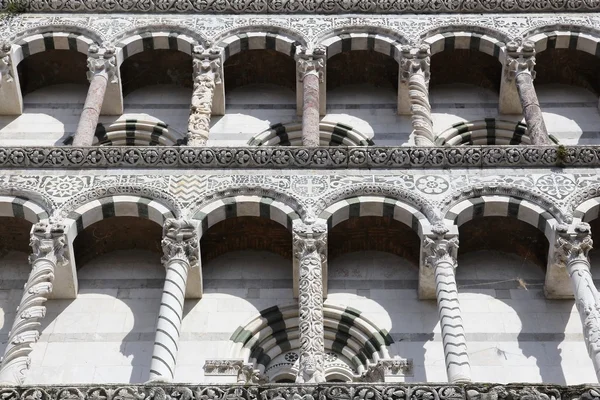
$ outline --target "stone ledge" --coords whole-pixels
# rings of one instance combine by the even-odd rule
[[[383,400],[554,400],[600,400],[600,388],[596,386],[570,386],[523,384],[510,384],[506,385],[494,384],[429,384],[425,383],[405,384],[387,384],[381,383],[371,384],[322,384],[318,385],[278,384],[249,386],[237,385],[219,385],[201,386],[182,384],[161,384],[141,386],[129,385],[119,386],[111,385],[43,386],[27,386],[15,388],[7,387],[0,389],[0,394],[4,400],[190,400]]]
[[[187,168],[209,169],[214,168],[239,168],[278,169],[282,168],[339,169],[449,168],[510,168],[561,167],[600,167],[600,146],[472,146],[450,147],[324,147],[314,148],[292,147],[201,147],[115,147],[10,147],[0,148],[0,168]]]
[[[216,13],[220,14],[231,13],[269,13],[278,14],[301,13],[400,13],[470,13],[493,12],[554,12],[597,11],[600,4],[599,0],[556,0],[552,1],[540,0],[385,0],[250,0],[199,1],[185,0],[148,0],[142,1],[120,0],[107,1],[87,0],[53,1],[41,0],[25,0],[23,9],[29,12],[141,12],[166,13]],[[4,0],[0,2],[0,11],[8,9],[8,1]]]

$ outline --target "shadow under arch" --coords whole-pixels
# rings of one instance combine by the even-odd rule
[[[320,137],[321,146],[371,146],[376,144],[366,135],[348,125],[340,123],[321,121],[319,125]],[[251,146],[302,146],[302,122],[291,122],[285,124],[279,123],[272,125],[266,130],[254,136],[247,144]]]

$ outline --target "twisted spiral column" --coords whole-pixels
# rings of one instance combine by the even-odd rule
[[[8,342],[0,367],[0,384],[17,385],[22,384],[30,364],[29,354],[32,350],[31,345],[39,340],[39,332],[40,320],[45,316],[46,310],[44,305],[47,300],[47,296],[52,292],[52,286],[55,268],[65,261],[64,254],[67,247],[67,242],[64,225],[45,220],[36,224],[32,227],[30,244],[33,251],[30,257],[32,269],[24,288],[24,292],[21,300],[9,335]]]
[[[600,382],[600,295],[594,284],[590,270],[590,265],[588,254],[593,245],[590,226],[586,223],[581,223],[572,228],[562,225],[557,228],[557,240],[555,246],[555,253],[556,261],[561,265],[566,266],[572,285],[576,304],[582,324],[585,342],[590,357],[594,366],[597,378]]]
[[[402,59],[400,64],[401,70],[401,79],[408,82],[409,95],[411,106],[413,133],[414,141],[417,146],[433,146],[434,142],[433,123],[431,115],[431,108],[429,100],[429,93],[428,89],[430,70],[430,50],[428,45],[423,45],[415,50],[409,46],[402,47]]]
[[[162,244],[164,255],[163,260],[166,270],[166,274],[159,312],[150,370],[150,381],[170,381],[174,378],[183,313],[186,285],[189,268],[197,266],[199,254],[198,238],[196,226],[190,221],[186,220],[169,219],[164,223]]]
[[[324,359],[325,352],[324,339],[323,295],[322,272],[322,264],[327,242],[327,229],[325,225],[321,224],[306,225],[301,223],[294,225],[293,236],[294,256],[299,260],[299,319],[300,341],[300,352],[299,371],[296,379],[296,383],[316,383],[325,382]]]
[[[433,234],[425,237],[423,247],[425,254],[426,265],[434,270],[436,293],[447,372],[449,383],[471,382],[471,374],[466,342],[458,295],[455,273],[457,265],[458,237],[454,235],[448,235],[446,228],[433,228]]]

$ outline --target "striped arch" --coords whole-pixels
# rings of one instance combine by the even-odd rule
[[[357,50],[369,50],[378,52],[390,56],[400,63],[401,59],[401,46],[407,43],[407,41],[382,34],[365,32],[366,33],[340,33],[330,37],[320,40],[320,44],[326,48],[326,58],[328,59],[342,52]]]
[[[70,50],[79,52],[88,55],[88,50],[90,46],[96,42],[89,37],[81,33],[57,32],[49,32],[38,34],[29,35],[19,39],[13,44],[13,62],[15,66],[28,57],[35,54],[50,50]]]
[[[520,122],[508,121],[491,118],[487,118],[482,120],[455,123],[450,128],[439,133],[435,141],[436,145],[441,146],[470,145],[501,145],[532,144],[528,135],[526,123]],[[551,136],[551,140],[555,143],[558,143],[557,139]]]
[[[526,39],[534,41],[536,53],[544,51],[548,49],[562,49],[579,50],[600,58],[600,37],[587,33],[564,31],[559,31],[543,32],[531,35]]]
[[[498,39],[490,35],[482,33],[470,32],[466,30],[436,33],[430,36],[426,36],[421,40],[430,46],[432,55],[445,51],[449,51],[462,49],[478,51],[487,54],[496,58],[499,62],[503,62],[505,55],[505,43]]]
[[[32,223],[36,223],[41,220],[49,218],[48,212],[42,207],[35,202],[23,197],[17,196],[4,195],[0,197],[0,217],[12,217],[24,219]]]
[[[395,342],[386,330],[381,329],[358,310],[350,307],[329,304],[325,303],[323,308],[325,345],[326,352],[337,354],[348,361],[351,374],[360,374],[365,371],[368,365],[384,358],[389,358],[388,346]],[[230,338],[231,344],[231,357],[241,359],[255,365],[262,373],[269,372],[277,358],[283,354],[300,348],[298,321],[298,308],[296,304],[279,307],[274,306],[264,310],[257,316],[244,325],[237,328]]]
[[[475,198],[467,199],[453,206],[446,214],[444,219],[445,224],[449,227],[456,225],[458,227],[467,222],[477,218],[493,216],[511,217],[527,223],[537,228],[552,242],[553,232],[558,223],[552,214],[541,207],[526,200],[504,196],[483,196]]]
[[[574,220],[578,220],[582,222],[590,222],[596,219],[600,216],[600,197],[596,197],[585,201],[578,206],[573,213]]]
[[[131,145],[146,146],[152,146],[156,145],[165,146],[172,146],[184,143],[186,137],[180,133],[169,128],[167,124],[161,122],[132,119],[128,119],[105,125],[101,123],[97,125],[95,134],[94,145],[107,146],[127,146]]]
[[[319,124],[320,138],[320,146],[373,146],[374,142],[368,137],[362,133],[355,130],[350,126],[341,123],[327,122],[322,122]],[[253,137],[247,144],[251,146],[302,146],[302,124],[299,122],[283,124],[279,123],[272,125],[266,130]]]
[[[67,215],[65,223],[71,241],[73,241],[78,234],[86,228],[95,223],[108,218],[125,216],[136,217],[150,220],[162,226],[165,220],[169,218],[174,218],[174,213],[168,208],[160,202],[145,197],[130,195],[116,195],[93,200],[81,205]]]
[[[199,234],[201,236],[211,227],[217,223],[230,218],[246,216],[252,216],[266,218],[279,223],[291,231],[293,222],[300,219],[299,215],[290,206],[266,196],[240,195],[213,201],[199,210],[193,215],[193,219],[201,221]]]
[[[296,48],[303,45],[299,38],[295,38],[290,35],[273,32],[246,32],[231,35],[220,40],[216,45],[223,48],[223,62],[232,56],[243,51],[250,50],[274,50],[294,58],[296,52]]]
[[[117,58],[119,67],[127,58],[144,51],[153,50],[175,50],[183,52],[191,56],[194,46],[200,44],[192,36],[174,31],[158,31],[154,32],[144,32],[128,36],[117,43]]]
[[[424,234],[430,232],[431,225],[428,219],[418,210],[412,206],[397,200],[389,198],[377,196],[358,196],[352,198],[341,200],[328,207],[319,215],[319,219],[331,229],[338,224],[352,217],[374,216],[383,217],[390,217],[410,227],[422,238]]]

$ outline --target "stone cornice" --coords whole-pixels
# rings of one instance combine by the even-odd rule
[[[174,168],[197,168],[201,169],[222,168],[245,168],[274,169],[287,168],[336,169],[448,168],[491,168],[582,167],[592,168],[600,167],[600,146],[473,146],[451,147],[322,147],[316,148],[284,147],[123,147],[12,147],[0,148],[0,168]]]
[[[600,5],[599,0],[557,0],[553,1],[537,0],[502,0],[498,1],[486,0],[363,0],[359,1],[337,0],[236,0],[214,1],[172,0],[171,1],[157,0],[136,1],[126,0],[103,1],[91,0],[63,1],[35,0],[25,0],[23,9],[29,12],[92,12],[96,13],[113,12],[190,13],[267,13],[279,14],[302,13],[449,13],[516,12],[551,12],[596,11]],[[0,4],[0,10],[8,9],[8,0],[2,0]]]

